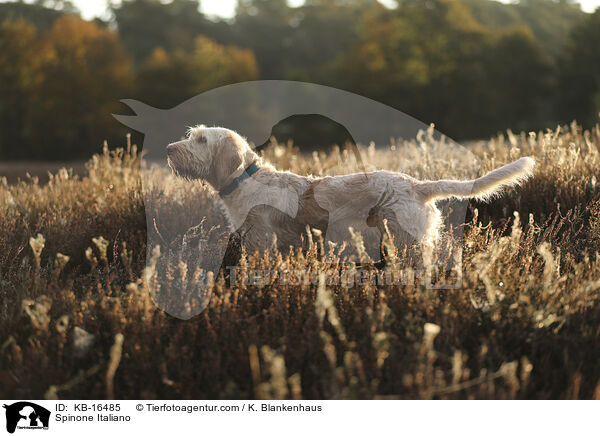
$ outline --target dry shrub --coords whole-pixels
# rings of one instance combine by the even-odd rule
[[[333,254],[325,262],[318,254],[323,235],[309,232],[311,243],[307,252],[243,254],[237,283],[231,287],[223,274],[212,278],[211,294],[204,312],[187,321],[172,318],[156,307],[152,298],[169,298],[171,290],[197,286],[200,242],[228,236],[213,194],[201,184],[179,180],[157,168],[139,168],[140,156],[134,147],[94,156],[88,165],[88,176],[79,178],[62,169],[43,186],[31,179],[12,186],[0,181],[0,396],[18,398],[367,398],[591,398],[599,392],[600,261],[599,128],[586,132],[574,125],[542,133],[507,134],[470,147],[481,162],[443,154],[443,144],[429,131],[410,141],[398,141],[385,149],[364,148],[365,166],[400,170],[421,178],[472,177],[520,156],[534,155],[538,163],[534,179],[489,203],[471,202],[463,242],[462,285],[459,289],[433,290],[414,280],[377,284],[370,281],[382,271],[346,264]],[[361,170],[352,153],[339,149],[307,156],[291,153],[293,146],[272,144],[263,155],[277,166],[304,174],[333,174]],[[390,253],[389,264],[400,270],[413,266],[405,253]],[[256,271],[265,271],[308,271],[303,278],[286,280]],[[327,278],[359,273],[363,284],[350,286]],[[160,247],[146,247],[147,232],[160,243]],[[156,221],[147,224],[145,210],[150,210]]]

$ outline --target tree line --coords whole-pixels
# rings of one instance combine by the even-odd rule
[[[427,123],[433,122],[440,131],[457,140],[480,138],[508,129],[541,129],[576,119],[588,127],[597,122],[600,103],[600,11],[587,15],[571,0],[523,0],[511,5],[488,0],[397,0],[397,7],[390,9],[373,0],[306,0],[301,7],[290,7],[285,0],[239,0],[234,18],[227,20],[202,15],[197,0],[127,0],[111,7],[109,20],[84,21],[74,6],[66,0],[37,0],[33,3],[0,3],[0,159],[72,159],[85,157],[97,150],[104,139],[120,145],[125,129],[109,114],[126,112],[119,99],[134,98],[156,107],[169,108],[201,92],[227,84],[256,79],[282,79],[308,81],[341,88],[381,101]]]

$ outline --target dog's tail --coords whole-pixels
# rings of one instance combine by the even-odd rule
[[[458,198],[475,198],[483,200],[487,200],[499,194],[501,188],[505,186],[513,186],[518,185],[532,175],[535,162],[533,158],[527,157],[523,157],[511,163],[496,169],[475,180],[457,181],[452,180],[424,181],[416,186],[417,191],[421,194],[425,201],[455,197]]]

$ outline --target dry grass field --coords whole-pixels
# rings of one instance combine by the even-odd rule
[[[317,280],[282,283],[272,278],[228,284],[222,274],[215,278],[207,309],[185,322],[158,309],[152,299],[169,298],[172,289],[194,288],[199,276],[197,251],[186,249],[190,240],[207,241],[225,235],[215,196],[200,183],[176,179],[162,169],[140,169],[140,156],[134,146],[93,156],[83,177],[62,169],[43,185],[31,180],[13,184],[0,180],[0,398],[163,399],[360,399],[383,398],[418,399],[600,399],[600,126],[586,133],[574,124],[543,133],[509,133],[471,147],[484,166],[453,160],[438,152],[441,145],[426,132],[418,138],[381,149],[363,148],[367,166],[403,171],[420,178],[475,176],[523,155],[537,158],[535,177],[490,203],[470,202],[464,228],[461,289],[434,290],[417,283],[344,286],[322,280],[330,271],[355,270],[356,266],[331,259],[324,263],[317,254],[318,234],[307,252],[245,254],[240,263],[242,270],[304,270],[316,273]],[[351,153],[340,150],[302,157],[289,145],[271,145],[262,155],[279,168],[317,175],[359,171]],[[164,243],[146,263],[147,232],[157,232]],[[389,253],[388,264],[404,269],[411,262],[401,253]],[[146,207],[158,212],[156,223],[146,223]],[[364,267],[363,272],[377,274],[377,270]]]

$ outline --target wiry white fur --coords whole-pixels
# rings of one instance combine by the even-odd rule
[[[349,227],[362,232],[365,242],[375,241],[374,247],[366,247],[370,254],[379,249],[378,243],[385,221],[397,245],[410,244],[416,241],[424,245],[436,241],[441,222],[441,215],[435,204],[437,200],[451,197],[488,199],[498,194],[503,186],[517,185],[532,174],[534,163],[532,158],[523,158],[493,171],[478,179],[467,181],[442,180],[438,181],[419,181],[405,174],[383,171],[318,178],[301,176],[290,172],[279,171],[269,164],[263,163],[240,135],[228,129],[199,126],[189,130],[187,139],[168,146],[169,163],[175,172],[186,177],[204,179],[216,190],[221,190],[255,161],[260,165],[259,170],[223,199],[234,227],[244,234],[244,243],[250,251],[267,249],[275,240],[280,249],[303,246],[302,236],[308,227],[326,230],[328,240],[339,242],[349,239]]]
[[[423,197],[425,201],[454,197],[459,198],[475,198],[483,200],[488,200],[499,194],[502,187],[518,185],[532,175],[535,162],[531,157],[524,157],[497,169],[493,170],[482,177],[474,180],[460,181],[449,180],[429,181],[420,182],[416,189]]]

